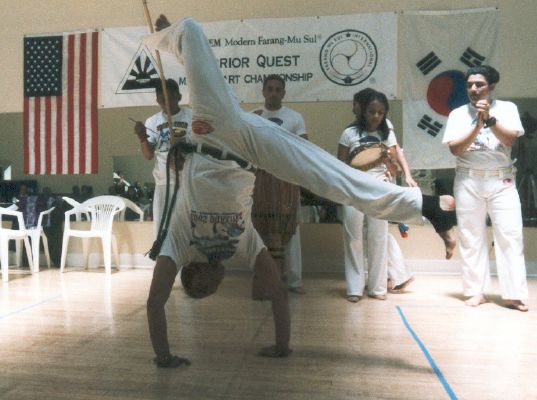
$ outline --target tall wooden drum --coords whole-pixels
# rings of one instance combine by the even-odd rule
[[[287,278],[284,261],[284,247],[295,233],[298,221],[297,216],[299,200],[299,187],[276,178],[263,170],[257,170],[253,198],[252,217],[253,225],[260,234],[272,257],[279,267],[281,280],[285,282]],[[264,284],[256,274],[254,274],[252,288],[252,299],[257,300],[264,300],[268,298]]]
[[[297,216],[299,200],[299,187],[293,184],[288,183],[278,179],[263,170],[256,171],[256,178],[253,197],[252,218],[254,226],[264,240],[273,235],[279,235],[281,239],[281,245],[285,245],[295,233],[298,221]]]

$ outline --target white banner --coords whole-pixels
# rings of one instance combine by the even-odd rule
[[[497,47],[497,39],[499,19],[497,9],[490,8],[458,11],[405,13],[400,18],[401,46],[404,50],[401,54],[401,65],[403,109],[404,147],[406,156],[412,169],[437,169],[454,167],[455,160],[442,140],[445,124],[450,111],[468,102],[464,75],[469,67],[484,64],[495,65],[494,54]]]
[[[240,102],[262,103],[261,87],[264,76],[271,74],[281,74],[288,84],[286,102],[333,101],[350,101],[354,93],[366,87],[373,87],[383,92],[391,99],[396,97],[397,51],[397,20],[395,12],[339,16],[240,20],[204,23],[203,27],[227,80],[235,91]],[[121,107],[151,105],[155,104],[154,90],[148,86],[149,79],[159,77],[154,56],[141,42],[141,38],[148,34],[146,27],[105,28],[102,35],[101,91],[101,107]],[[176,79],[184,95],[183,102],[188,103],[188,85],[181,67],[170,55],[161,54],[166,77]]]

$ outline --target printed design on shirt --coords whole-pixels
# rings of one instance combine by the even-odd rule
[[[268,120],[278,125],[278,126],[282,126],[284,122],[282,119],[275,117],[271,117],[269,118],[268,119]]]
[[[155,151],[160,152],[168,152],[170,148],[170,137],[168,123],[166,122],[157,126],[157,131],[159,135],[157,140],[155,144]],[[188,127],[188,122],[180,121],[172,121],[174,132],[174,136],[178,138],[186,135]]]
[[[368,145],[375,143],[381,143],[381,141],[378,137],[367,135],[363,136],[357,136],[356,140],[354,140],[351,146],[350,150],[353,151],[360,148],[360,147]]]
[[[192,238],[190,245],[195,247],[201,253],[205,255],[209,263],[225,260],[231,258],[235,253],[241,236],[245,230],[245,223],[242,212],[238,213],[214,213],[191,211],[191,220]]]
[[[474,141],[470,146],[468,150],[471,151],[496,151],[500,150],[503,146],[496,136],[492,132],[489,128],[482,128],[478,135],[476,137]],[[472,122],[475,126],[476,121]]]

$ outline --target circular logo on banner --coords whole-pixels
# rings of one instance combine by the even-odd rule
[[[439,114],[447,117],[452,110],[464,104],[468,103],[469,100],[467,94],[465,81],[463,72],[456,70],[449,70],[439,74],[432,79],[427,88],[427,100],[430,107]]]
[[[334,34],[327,39],[321,48],[320,53],[320,65],[323,72],[328,79],[334,83],[344,86],[354,86],[359,84],[365,80],[372,74],[376,67],[378,55],[376,45],[366,33],[360,31],[348,29]]]

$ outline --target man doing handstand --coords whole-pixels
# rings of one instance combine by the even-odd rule
[[[173,53],[185,68],[193,115],[192,129],[198,146],[207,145],[219,149],[223,154],[232,153],[281,179],[301,186],[316,194],[341,204],[351,205],[377,218],[407,222],[421,223],[423,215],[429,219],[446,245],[446,259],[452,256],[455,243],[453,236],[454,214],[454,199],[450,196],[435,197],[422,195],[419,188],[405,188],[382,182],[348,166],[317,146],[292,135],[284,129],[254,114],[243,112],[219,68],[208,41],[199,24],[189,18],[171,25],[162,14],[156,22],[158,32],[148,37],[144,42],[150,47]],[[186,291],[196,298],[214,293],[224,274],[218,256],[214,262],[209,257],[200,264],[191,263],[198,260],[192,256],[196,241],[205,239],[196,233],[197,227],[190,224],[197,212],[186,203],[179,201],[155,268],[148,301],[148,317],[150,334],[158,366],[173,367],[189,363],[188,360],[171,355],[168,344],[164,306],[169,296],[178,268],[184,265],[181,273]],[[285,356],[289,353],[289,315],[286,296],[282,295],[282,284],[273,282],[279,278],[273,263],[265,250],[255,246],[247,260],[257,253],[254,269],[266,275],[269,296],[271,297],[276,331],[276,345],[262,351],[262,355]],[[183,184],[180,190],[180,199],[193,195],[194,205],[205,203],[206,212],[226,212],[227,201],[246,201],[247,191],[229,190],[227,184],[231,179],[215,179],[205,182],[192,179],[188,186],[183,183],[196,175],[196,159],[203,156],[193,153],[189,166],[188,157],[182,177]],[[257,239],[235,238],[239,247],[247,243],[255,244]],[[250,217],[243,214],[245,232],[250,231],[247,227]],[[197,238],[191,243],[187,242],[184,234]],[[244,256],[243,250],[236,249],[234,255]],[[218,176],[219,167],[211,172]],[[230,236],[228,229],[222,236]],[[214,202],[222,194],[221,201]],[[218,233],[219,226],[213,228]]]

